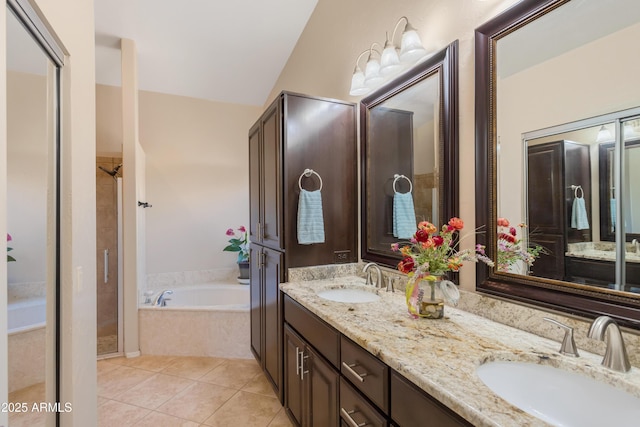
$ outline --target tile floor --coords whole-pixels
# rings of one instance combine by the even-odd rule
[[[142,356],[137,358],[117,358],[98,361],[98,427],[150,426],[155,427],[175,426],[194,427],[227,427],[232,426],[255,427],[288,427],[292,425],[255,360],[245,360],[199,357]],[[10,426],[37,425],[36,420],[24,420],[12,419]]]

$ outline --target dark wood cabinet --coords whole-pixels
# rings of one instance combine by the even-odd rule
[[[527,193],[528,223],[530,244],[543,246],[547,250],[535,261],[530,273],[535,276],[565,281],[565,254],[569,243],[591,241],[591,189],[590,156],[589,146],[571,141],[562,140],[529,146],[527,158]],[[581,186],[577,193],[584,198],[590,228],[579,230],[571,225],[573,203],[577,194],[572,186]]]
[[[269,248],[255,245],[250,247],[251,272],[250,307],[251,349],[254,355],[261,365],[277,396],[282,400],[282,318],[279,285],[283,279],[283,253]]]
[[[339,373],[317,353],[308,343],[289,327],[285,325],[284,329],[285,359],[285,407],[291,419],[300,426],[335,427],[339,426],[338,407],[338,393]]]
[[[281,306],[278,287],[281,281],[286,280],[288,268],[323,264],[357,262],[357,257],[356,104],[283,92],[281,92],[249,130],[249,188],[250,214],[249,237],[251,241],[251,345],[253,353],[265,371],[281,401],[283,397],[282,389],[283,373]],[[307,168],[315,171],[322,179],[322,204],[325,238],[324,243],[300,245],[297,238],[297,213],[301,185],[309,191],[319,188],[320,180],[314,175],[301,177]]]
[[[574,257],[567,257],[567,280],[577,283],[612,289],[615,282],[615,261],[600,260]],[[640,293],[640,263],[626,261],[625,266],[625,272],[626,284],[622,290],[629,292]]]

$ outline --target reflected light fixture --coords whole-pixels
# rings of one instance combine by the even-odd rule
[[[605,125],[602,125],[598,133],[596,138],[596,142],[600,143],[601,142],[610,142],[614,140],[614,138],[610,131],[607,129]]]
[[[420,60],[426,58],[427,52],[424,48],[415,28],[409,22],[407,16],[402,16],[397,22],[391,35],[387,32],[385,46],[381,53],[373,47],[380,44],[374,42],[369,49],[361,53],[356,60],[356,66],[352,78],[351,88],[349,94],[353,96],[363,95],[376,88],[386,81],[391,79]],[[394,39],[401,23],[405,24],[399,49],[394,43]],[[369,54],[364,74],[359,66],[359,61],[365,53]],[[374,52],[379,56],[380,60],[373,57]]]

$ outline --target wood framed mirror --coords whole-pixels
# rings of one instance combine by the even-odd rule
[[[415,229],[415,223],[398,227],[398,214],[394,215],[394,199],[396,193],[409,194],[413,205],[406,214],[417,222],[425,220],[433,223],[439,227],[458,211],[458,40],[448,46],[362,100],[360,106],[361,146],[361,206],[362,224],[361,235],[362,259],[394,268],[401,256],[391,250],[391,244],[409,240]]]
[[[634,83],[640,69],[640,62],[628,55],[640,34],[640,5],[630,0],[614,0],[606,2],[585,2],[574,0],[523,0],[477,29],[475,35],[476,75],[476,226],[486,225],[487,233],[477,235],[478,243],[487,245],[487,255],[496,260],[500,251],[498,219],[507,218],[513,224],[524,223],[517,235],[526,249],[539,244],[545,249],[547,259],[556,261],[551,272],[540,273],[544,257],[539,257],[525,270],[490,268],[480,263],[477,267],[477,289],[482,292],[588,317],[608,314],[625,326],[640,329],[640,293],[626,281],[635,256],[623,225],[616,228],[614,242],[601,242],[601,199],[616,205],[618,224],[622,224],[631,201],[621,197],[611,198],[599,186],[603,177],[599,176],[599,129],[611,126],[616,155],[609,159],[621,194],[635,194],[638,184],[625,178],[624,171],[635,167],[625,162],[624,142],[629,139],[626,125],[636,123],[640,104],[640,91]],[[604,243],[611,243],[612,260],[596,259],[589,255],[574,256],[571,245],[581,245],[597,249]],[[572,187],[587,188],[585,226],[572,225],[572,201],[586,196]],[[583,166],[552,172],[549,166],[553,161],[560,167],[570,157],[568,146],[580,146]],[[558,224],[555,237],[551,236],[534,211],[534,205],[549,210],[558,205],[558,212],[547,216]],[[558,193],[547,191],[545,201],[533,199],[535,190],[558,177]],[[583,277],[576,277],[573,265],[580,258],[590,266],[600,264],[592,273],[581,272]],[[603,266],[615,273],[603,278],[598,275]],[[533,155],[546,155],[547,160],[535,161]],[[560,156],[551,157],[551,145]]]

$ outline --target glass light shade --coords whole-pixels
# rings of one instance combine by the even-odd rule
[[[371,88],[369,88],[364,85],[365,77],[363,72],[358,68],[354,72],[352,79],[351,86],[349,94],[352,96],[358,96],[363,95],[369,92]]]
[[[600,143],[601,142],[607,142],[614,141],[614,138],[610,131],[609,131],[603,124],[598,132],[596,139],[596,142]]]
[[[407,63],[411,63],[415,62],[426,55],[427,52],[422,45],[420,38],[415,29],[411,28],[407,25],[408,29],[403,32],[402,36],[400,54],[400,61]]]
[[[637,134],[631,124],[632,123],[626,122],[623,127],[625,140],[636,138]]]
[[[380,67],[380,73],[384,76],[388,76],[393,74],[397,72],[402,68],[398,54],[396,49],[393,44],[387,43],[383,51],[381,56]]]
[[[364,83],[366,87],[372,88],[380,84],[384,80],[380,73],[380,64],[378,60],[373,58],[370,56],[365,69],[365,76]]]

